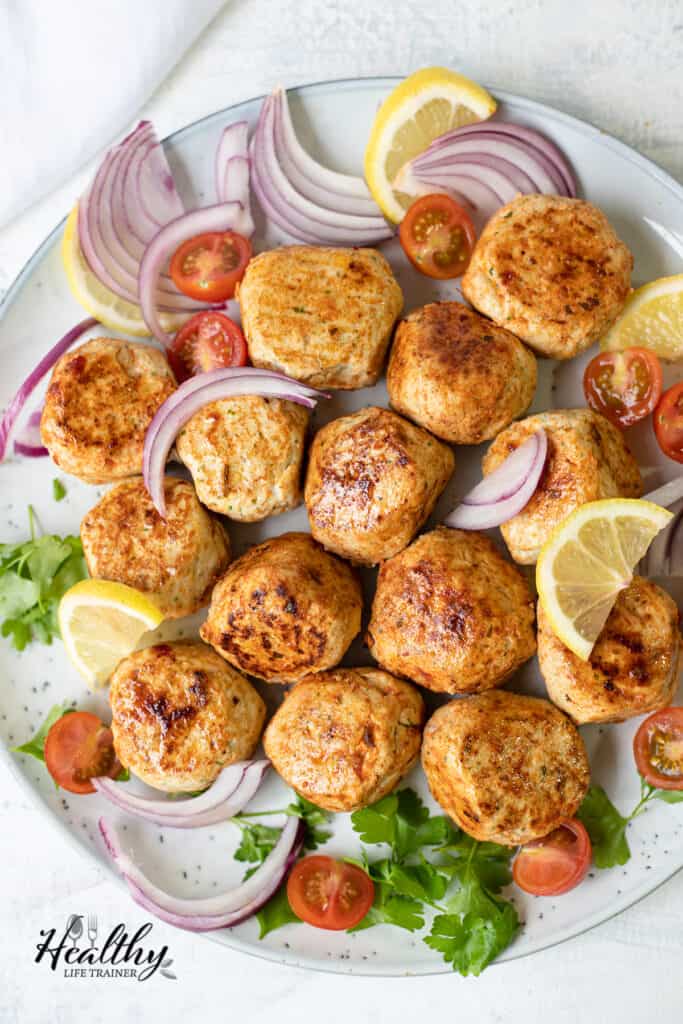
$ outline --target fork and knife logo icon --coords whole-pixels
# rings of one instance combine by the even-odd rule
[[[67,933],[72,941],[75,949],[84,931],[83,922],[83,915],[71,914],[67,921]],[[87,933],[91,949],[96,949],[95,945],[98,933],[98,927],[97,916],[93,914],[88,914],[87,919]]]

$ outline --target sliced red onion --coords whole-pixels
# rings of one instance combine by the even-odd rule
[[[228,125],[223,132],[217,148],[215,159],[215,185],[218,202],[225,202],[235,198],[227,195],[225,190],[226,180],[226,170],[230,160],[236,157],[248,158],[248,132],[249,126],[247,121],[243,120]]]
[[[42,407],[30,415],[20,433],[17,437],[13,444],[14,452],[18,454],[33,458],[44,457],[49,455],[48,450],[43,446],[40,431],[40,424],[42,416]]]
[[[274,96],[264,101],[250,149],[252,161],[252,180],[259,202],[270,219],[295,239],[317,245],[371,245],[389,237],[393,233],[382,217],[353,215],[318,205],[296,191],[284,173],[276,152],[274,133]]]
[[[553,163],[544,154],[522,141],[513,140],[508,136],[491,131],[473,136],[465,136],[454,139],[450,144],[432,152],[426,151],[413,161],[416,173],[423,174],[433,167],[446,165],[460,156],[464,160],[477,160],[485,163],[487,157],[498,161],[503,160],[514,169],[511,177],[515,179],[515,170],[522,173],[526,181],[519,190],[526,194],[536,193],[567,195],[567,188],[562,176]]]
[[[93,327],[97,326],[98,321],[92,318],[88,318],[77,324],[58,341],[39,362],[26,379],[12,399],[0,422],[0,462],[4,459],[11,430],[26,401],[41,380],[60,358],[81,335]]]
[[[498,208],[521,194],[552,194],[576,196],[576,184],[568,164],[557,148],[539,133],[526,127],[486,121],[480,125],[470,125],[448,132],[434,141],[427,149],[401,168],[393,183],[395,188],[410,195],[423,195],[428,184],[461,196],[487,220]],[[496,196],[496,205],[492,206],[492,196]]]
[[[122,811],[164,826],[184,829],[208,826],[230,819],[247,806],[258,790],[270,766],[269,760],[238,762],[224,768],[210,788],[197,797],[183,800],[161,800],[133,794],[120,784],[106,777],[93,778],[92,782],[98,792],[109,800]]]
[[[255,873],[237,887],[221,895],[202,899],[192,899],[173,897],[150,881],[123,849],[120,838],[112,827],[102,818],[98,822],[106,850],[126,882],[134,900],[147,911],[174,926],[198,932],[233,926],[251,916],[265,904],[281,885],[302,849],[305,833],[304,822],[291,816],[287,821],[275,846]]]
[[[574,174],[566,158],[560,148],[550,141],[547,136],[527,126],[496,121],[489,121],[464,126],[456,131],[462,135],[479,135],[486,131],[491,131],[498,135],[508,136],[525,143],[539,152],[553,164],[562,178],[564,183],[566,193],[572,197],[576,196],[577,186]]]
[[[221,369],[193,377],[184,382],[158,409],[146,433],[143,454],[143,477],[146,487],[159,514],[165,518],[164,472],[169,452],[179,432],[190,419],[206,405],[219,400],[246,395],[257,395],[290,401],[312,409],[320,398],[330,396],[325,393],[280,374],[248,367]]]
[[[125,300],[137,304],[139,263],[145,248],[171,216],[181,216],[183,211],[163,149],[156,139],[152,126],[147,122],[141,122],[136,129],[119,144],[107,152],[91,184],[79,201],[78,226],[80,247],[91,270],[106,287]],[[163,275],[158,284],[158,309],[170,312],[189,312],[206,307],[180,293],[167,275]]]
[[[146,324],[152,334],[168,348],[173,339],[164,331],[158,318],[157,289],[160,274],[171,256],[181,243],[194,236],[206,232],[221,232],[231,229],[243,235],[249,228],[250,218],[239,203],[225,203],[192,211],[166,224],[153,239],[146,249],[140,265],[139,284],[139,304]]]
[[[302,147],[296,135],[292,121],[286,92],[281,88],[276,88],[272,95],[274,102],[274,135],[276,152],[283,171],[295,190],[303,196],[321,206],[331,208],[339,212],[366,216],[381,217],[381,211],[372,198],[363,178],[336,173],[326,168],[313,159]]]
[[[463,499],[461,504],[443,521],[445,526],[468,530],[482,530],[499,526],[520,513],[528,503],[536,490],[544,469],[548,447],[547,436],[544,430],[539,430],[503,462]]]

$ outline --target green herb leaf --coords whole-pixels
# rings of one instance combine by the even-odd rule
[[[67,493],[64,485],[58,478],[54,478],[52,482],[53,499],[57,502],[63,500]]]
[[[45,740],[50,729],[54,723],[66,714],[76,710],[66,702],[52,707],[43,723],[31,740],[20,746],[11,748],[12,752],[26,754],[32,756],[41,762],[45,762],[44,752]]]
[[[59,636],[57,614],[59,602],[64,593],[74,584],[88,575],[80,539],[74,536],[61,537],[54,535],[35,536],[35,521],[30,508],[31,540],[14,545],[0,544],[0,614],[2,635],[10,638],[16,650],[23,650],[32,639],[50,645],[54,636]]]
[[[381,800],[369,807],[353,813],[351,817],[352,825],[364,843],[375,844],[385,843],[391,846],[394,858],[399,861],[427,846],[443,845],[459,833],[445,816],[431,816],[419,796],[412,789],[406,788]]]
[[[282,828],[262,825],[258,823],[245,823],[238,821],[242,834],[241,842],[234,855],[235,860],[259,865],[264,862],[266,858],[276,844],[282,832]]]
[[[294,802],[289,804],[285,811],[287,815],[298,817],[303,820],[306,826],[306,833],[304,844],[305,850],[315,850],[331,838],[332,833],[329,829],[320,827],[329,823],[330,814],[298,794]]]
[[[654,795],[653,793],[654,798],[669,803],[677,803],[683,801],[683,790],[655,790]]]
[[[119,782],[126,782],[130,780],[130,772],[128,768],[122,767],[120,771],[116,777],[114,781]]]
[[[462,883],[466,883],[468,874],[474,874],[485,888],[496,894],[512,882],[510,863],[513,851],[509,848],[490,842],[480,842],[465,833],[460,833],[456,840],[441,848],[439,852],[446,854],[451,858],[448,867],[452,876]]]
[[[472,909],[463,914],[459,912],[436,916],[429,935],[423,941],[430,947],[440,952],[446,962],[451,963],[455,971],[463,975],[477,975],[510,944],[519,927],[519,919],[515,908],[511,903],[496,899],[475,887],[469,887],[462,903],[472,904]]]
[[[387,924],[402,928],[411,932],[421,929],[424,925],[424,917],[422,903],[417,899],[396,894],[391,885],[380,881],[375,881],[375,896],[373,905],[360,923],[347,931],[351,932],[360,931],[378,924]]]
[[[290,906],[287,896],[286,885],[283,885],[274,895],[256,914],[259,925],[259,939],[263,939],[269,933],[287,924],[301,923],[300,919],[295,915]]]
[[[622,815],[613,804],[602,787],[591,785],[576,815],[588,830],[593,850],[593,859],[596,867],[603,869],[625,864],[631,855],[625,832],[630,819]]]

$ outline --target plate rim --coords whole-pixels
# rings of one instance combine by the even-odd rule
[[[255,945],[234,935],[231,929],[223,932],[220,939],[211,932],[198,933],[199,937],[240,953],[285,966],[322,973],[360,977],[418,978],[454,973],[448,965],[435,962],[434,969],[411,971],[405,968],[390,970],[355,964],[346,968],[340,965],[349,961],[325,961],[295,954],[287,950]],[[638,167],[670,192],[683,204],[683,185],[655,161],[590,122],[559,110],[545,103],[504,90],[486,86],[497,99],[540,114],[545,118],[565,124]],[[15,762],[9,748],[0,740],[0,763],[4,763],[33,806],[59,830],[72,848],[86,861],[93,863],[121,888],[127,891],[124,881],[109,862],[101,860],[79,840],[61,817],[45,803]],[[527,950],[494,961],[490,966],[499,966],[529,957],[583,935],[609,921],[654,893],[683,870],[683,849],[680,864],[650,887],[619,900],[615,909],[606,914],[599,912],[580,927],[566,926],[549,942],[540,941]],[[405,76],[395,75],[370,75],[316,81],[288,88],[287,93],[300,96],[313,95],[334,88],[349,92],[373,84],[378,88],[396,86]],[[32,253],[0,299],[0,323],[34,268],[62,231],[67,218],[66,214],[45,237]],[[214,120],[218,120],[264,99],[266,94],[260,94],[218,109],[191,122],[164,137],[162,143],[173,142]]]

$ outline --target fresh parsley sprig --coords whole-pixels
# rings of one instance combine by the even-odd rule
[[[641,777],[641,796],[634,808],[627,816],[622,815],[612,802],[602,787],[594,785],[590,787],[577,813],[587,830],[591,841],[595,866],[600,869],[606,869],[627,863],[631,856],[631,851],[625,834],[630,823],[645,810],[649,802],[654,799],[670,803],[683,802],[683,791],[657,789],[651,786]]]
[[[510,862],[514,850],[491,843],[480,843],[460,831],[444,815],[432,815],[414,790],[405,788],[351,815],[351,824],[364,845],[358,859],[346,858],[366,871],[375,885],[375,900],[367,915],[352,931],[364,930],[378,924],[389,924],[415,933],[426,927],[426,913],[437,912],[423,941],[441,954],[460,974],[478,974],[511,942],[520,925],[514,905],[498,894],[511,881]],[[263,862],[279,837],[281,829],[248,820],[263,815],[250,813],[235,819],[243,834],[234,858],[256,865]],[[276,928],[299,921],[290,908],[284,886],[257,914],[261,939]],[[307,825],[309,848],[315,848],[331,834],[320,827],[328,821],[328,814],[299,797],[286,809],[265,814],[290,813],[303,818]],[[368,847],[384,847],[381,856],[373,857]]]
[[[29,523],[31,539],[19,544],[0,544],[0,631],[4,637],[10,637],[15,648],[21,652],[33,640],[51,645],[53,637],[59,636],[57,609],[62,596],[71,586],[88,575],[80,539],[76,536],[38,535],[33,507],[29,506]]]

